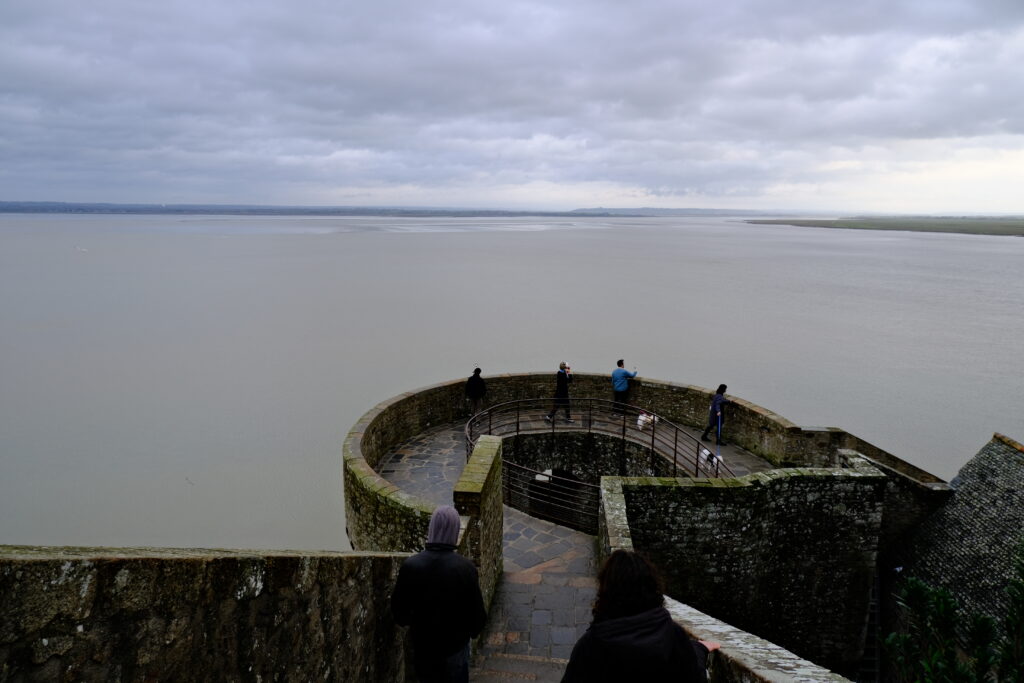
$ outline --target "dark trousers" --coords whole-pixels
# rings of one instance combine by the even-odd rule
[[[614,413],[621,413],[625,412],[625,409],[628,402],[628,389],[624,391],[614,391],[614,401],[612,409]]]
[[[708,423],[702,435],[701,439],[706,439],[710,431],[715,431],[716,435],[716,442],[720,444],[722,443],[722,437],[720,429],[720,425],[724,425],[724,419],[720,419],[718,415],[711,415],[709,418]]]
[[[553,403],[550,413],[548,414],[550,418],[553,418],[557,412],[559,408],[564,408],[565,419],[571,419],[570,410],[570,399],[567,397],[555,397]]]
[[[469,674],[468,666],[469,660],[469,642],[465,647],[446,657],[434,658],[414,654],[414,666],[417,679],[422,683],[467,683]]]

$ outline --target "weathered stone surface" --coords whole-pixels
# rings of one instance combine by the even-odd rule
[[[158,549],[57,549],[0,547],[0,595],[4,596],[0,619],[0,680],[21,681],[275,680],[300,681],[329,679],[355,681],[399,680],[405,670],[400,632],[390,617],[389,598],[403,555],[354,553],[281,553]]]
[[[803,468],[773,471],[732,480],[711,480],[639,478],[605,479],[603,486],[603,552],[628,544],[648,555],[664,571],[668,593],[687,604],[831,668],[843,670],[855,665],[861,657],[881,523],[885,476],[864,461],[853,459],[853,467],[838,469]],[[629,528],[621,528],[624,516]]]
[[[459,551],[474,561],[478,569],[485,604],[489,605],[500,581],[503,567],[502,544],[504,511],[502,505],[502,443],[500,438],[485,436],[480,438],[453,492],[455,506],[467,519],[467,526],[462,538]]]
[[[988,614],[1001,622],[1007,613],[1009,602],[1005,592],[1006,585],[1013,574],[1012,557],[1024,540],[1024,445],[1001,434],[995,434],[990,442],[963,467],[951,483],[955,493],[946,505],[923,524],[904,553],[896,559],[903,567],[903,574],[918,577],[930,585],[948,589],[957,600],[965,614]]]
[[[722,648],[711,655],[710,663],[709,683],[747,683],[755,681],[806,683],[828,681],[839,683],[848,679],[806,660],[783,648],[762,638],[736,628],[671,598],[666,598],[666,606],[673,618],[693,639],[714,641],[722,644]]]
[[[433,506],[383,480],[373,469],[392,447],[435,426],[468,417],[461,379],[404,394],[374,407],[353,427],[344,444],[344,478],[350,537],[355,547],[388,553],[310,553],[148,549],[0,548],[0,680],[152,680],[157,679],[296,680],[401,680],[406,651],[388,610],[390,592],[404,553],[422,548]],[[650,547],[663,554],[662,566],[676,557],[696,568],[696,594],[727,584],[743,596],[726,607],[788,616],[795,598],[778,595],[829,595],[838,604],[853,596],[852,608],[834,613],[840,626],[821,632],[823,647],[839,648],[834,638],[857,619],[865,566],[870,564],[882,521],[877,471],[815,469],[815,465],[841,465],[852,457],[842,449],[855,447],[881,466],[905,476],[887,495],[911,511],[892,518],[890,539],[914,526],[942,490],[943,483],[839,429],[802,429],[766,410],[737,398],[729,412],[729,438],[774,462],[798,466],[733,480],[666,479],[667,472],[639,451],[619,463],[621,472],[636,479],[605,479],[601,504],[601,545],[603,553],[617,547]],[[485,596],[491,596],[501,573],[501,442],[480,441],[452,495],[464,519],[459,549],[478,564]],[[697,387],[644,380],[634,382],[631,402],[680,424],[702,427],[711,391]],[[753,650],[723,653],[713,681],[831,680],[802,678],[790,659],[752,645]],[[554,373],[488,376],[488,403],[550,395]],[[575,375],[574,396],[611,395],[607,375]],[[843,594],[831,569],[845,567],[853,589]],[[597,442],[574,445],[601,457],[612,456]],[[792,631],[802,636],[814,619],[795,619]],[[672,579],[680,585],[692,575],[689,570]],[[678,552],[689,548],[699,559]],[[631,516],[642,523],[631,530]]]

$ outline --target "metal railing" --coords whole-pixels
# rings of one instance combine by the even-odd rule
[[[471,453],[478,437],[485,434],[499,436],[517,436],[521,434],[583,432],[615,437],[649,449],[652,457],[666,458],[671,465],[671,476],[688,476],[712,478],[736,476],[712,447],[705,444],[687,430],[662,417],[638,407],[598,398],[572,398],[569,405],[574,422],[565,422],[565,411],[562,405],[553,405],[553,399],[523,399],[497,404],[471,417],[465,426],[466,452]],[[558,408],[553,419],[549,419],[553,408]]]
[[[540,472],[505,460],[503,464],[503,502],[534,517],[557,523],[592,535],[597,533],[600,492],[600,486],[580,481],[572,477],[569,473],[549,470]]]

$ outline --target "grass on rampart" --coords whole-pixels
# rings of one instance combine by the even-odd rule
[[[990,217],[854,217],[839,219],[763,219],[746,221],[755,224],[771,224],[795,226],[871,230],[885,230],[954,233],[1008,236],[1024,236],[1024,218]]]

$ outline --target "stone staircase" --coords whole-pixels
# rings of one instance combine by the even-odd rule
[[[479,653],[470,670],[469,681],[480,683],[518,681],[535,681],[543,683],[560,683],[567,660],[527,655],[508,654],[492,648],[486,648]]]

